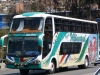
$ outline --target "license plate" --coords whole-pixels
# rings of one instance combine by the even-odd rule
[[[19,67],[23,67],[25,66],[21,66]]]
[[[17,68],[23,68],[25,66],[17,66]]]

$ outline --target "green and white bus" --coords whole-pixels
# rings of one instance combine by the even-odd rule
[[[90,63],[92,63],[97,59],[98,55],[98,26],[97,22],[73,18],[60,16],[49,14],[41,12],[28,12],[20,15],[17,15],[13,17],[9,32],[7,36],[8,36],[7,40],[8,40],[7,46],[7,50],[6,59],[7,60],[6,65],[7,68],[15,69],[19,69],[21,74],[23,75],[27,75],[29,72],[29,70],[46,70],[46,72],[51,73],[51,74],[55,72],[57,70],[55,69],[66,68],[70,66],[77,66],[80,68],[86,68],[88,67]],[[0,42],[3,47],[3,38],[1,38]]]

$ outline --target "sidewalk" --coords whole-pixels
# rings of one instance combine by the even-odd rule
[[[0,69],[5,69],[6,68],[6,64],[4,63],[0,63]]]
[[[6,68],[4,69],[0,69],[0,75],[20,75],[19,70],[14,69],[10,69]]]
[[[0,71],[4,71],[11,70],[11,69],[6,68],[4,69],[0,69]]]
[[[93,73],[81,74],[84,75],[94,75],[94,71]]]

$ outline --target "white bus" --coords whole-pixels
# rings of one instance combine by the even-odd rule
[[[24,13],[20,15],[17,15],[13,17],[9,33],[8,34],[7,52],[6,57],[7,60],[6,65],[7,68],[18,69],[19,69],[21,74],[23,75],[27,75],[29,72],[29,70],[47,70],[45,71],[49,73],[53,73],[55,72],[57,68],[63,68],[71,66],[77,66],[80,68],[86,68],[90,65],[89,64],[93,62],[97,59],[98,55],[97,50],[98,52],[98,26],[97,22],[73,18],[60,16],[54,15],[38,12],[27,12],[29,13]],[[1,44],[3,47],[3,37],[1,40]]]

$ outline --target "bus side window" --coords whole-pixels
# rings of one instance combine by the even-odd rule
[[[44,31],[45,37],[51,36],[52,39],[53,33],[52,27],[53,29],[52,24],[52,18],[51,17],[47,17],[45,23],[45,27]]]
[[[61,31],[61,23],[62,23],[60,18],[54,18],[55,26],[55,32]]]
[[[60,49],[60,55],[67,54],[76,54],[80,53],[82,43],[80,42],[62,42]]]
[[[88,32],[88,28],[87,27],[83,28],[85,29],[84,32],[87,33]]]
[[[61,31],[61,25],[57,25],[56,30],[56,32]]]
[[[69,28],[68,25],[64,25],[63,28],[64,26],[64,31],[68,31]]]
[[[81,48],[81,44],[83,43],[79,42],[74,42],[73,45],[73,50],[72,54],[76,54],[80,53]]]
[[[69,28],[70,22],[67,20],[65,20],[65,23],[63,27],[65,28],[63,28],[65,32],[66,30],[68,32],[70,28],[70,26]]]
[[[70,21],[70,30],[71,32],[75,32],[76,30],[76,24],[75,26],[76,22],[74,21]]]
[[[68,31],[72,32],[72,27],[73,29],[72,22],[73,21],[70,21],[70,30]]]
[[[52,30],[52,18],[47,18],[45,22],[45,30]]]
[[[94,30],[93,28],[95,34],[96,33],[98,32],[97,25],[95,24],[93,24],[93,25]]]
[[[82,30],[83,28],[82,32],[84,33],[88,33],[88,24],[87,23],[83,23],[83,24],[82,28],[83,26]]]
[[[78,25],[77,30],[80,34],[82,31],[82,30],[81,26],[79,26]]]
[[[91,28],[91,33],[94,33],[94,28]]]
[[[62,19],[61,30],[64,31],[66,30],[64,28],[66,24],[66,20],[64,19]]]
[[[77,32],[80,33],[82,32],[82,22],[77,22],[76,25],[77,26],[76,29]]]
[[[92,26],[91,28],[92,24],[88,24],[88,32],[91,33],[93,32],[91,30]]]

